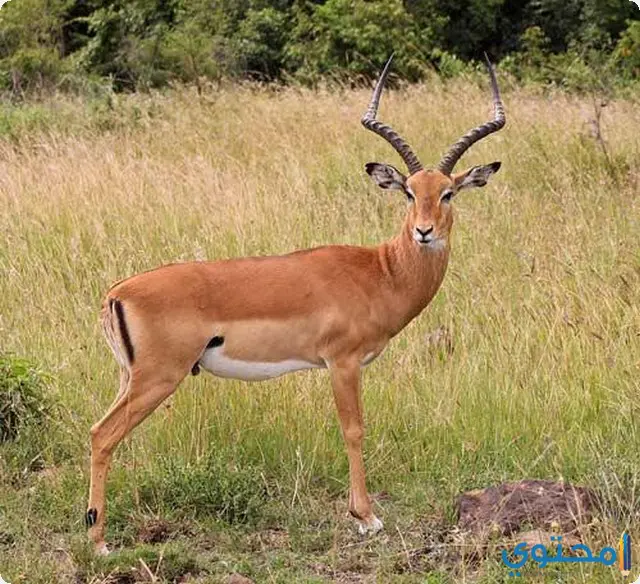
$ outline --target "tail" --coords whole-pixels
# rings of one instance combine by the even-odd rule
[[[105,336],[110,347],[121,367],[128,369],[133,365],[135,354],[125,317],[124,307],[121,301],[115,298],[108,298],[104,303],[101,314],[101,320]]]

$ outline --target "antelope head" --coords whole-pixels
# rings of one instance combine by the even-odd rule
[[[408,177],[391,165],[373,162],[366,163],[366,171],[381,188],[398,190],[404,192],[410,204],[406,224],[412,238],[419,247],[426,249],[435,249],[446,245],[453,221],[451,201],[460,190],[485,186],[489,179],[501,166],[500,162],[472,167],[462,172],[452,174],[453,168],[464,152],[477,142],[488,135],[501,129],[505,124],[505,115],[493,66],[486,58],[493,92],[494,110],[494,119],[469,131],[451,146],[434,169],[424,169],[422,165],[406,141],[389,126],[375,119],[382,91],[393,57],[390,57],[386,64],[374,89],[370,104],[361,121],[366,128],[379,135],[389,142],[402,158],[408,169]]]

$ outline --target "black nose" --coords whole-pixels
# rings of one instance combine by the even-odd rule
[[[417,226],[416,225],[415,230],[423,237],[424,237],[430,234],[433,230],[433,226],[431,226],[425,229]]]

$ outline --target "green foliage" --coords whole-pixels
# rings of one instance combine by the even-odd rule
[[[620,36],[627,26],[627,21],[634,18],[637,20],[639,16],[638,9],[634,2],[615,0],[584,0],[580,17],[581,26],[571,40],[589,44],[595,48],[608,49],[612,41]]]
[[[260,509],[265,499],[265,488],[258,472],[249,465],[240,467],[230,465],[231,457],[226,458],[221,455],[212,455],[193,463],[173,458],[164,459],[153,471],[143,478],[140,488],[140,499],[151,508],[160,507],[165,510],[178,510],[184,516],[204,517],[212,516],[232,524],[252,522],[259,516]]]
[[[174,82],[194,84],[200,89],[206,80],[247,78],[260,81],[291,80],[313,85],[323,78],[351,81],[374,77],[392,52],[396,55],[394,73],[402,79],[417,81],[431,68],[448,78],[474,68],[486,50],[522,80],[569,86],[576,85],[571,78],[576,67],[595,76],[593,52],[621,66],[612,80],[628,82],[638,79],[637,6],[625,0],[473,0],[219,0],[213,3],[206,0],[23,0],[6,4],[0,15],[0,87],[17,95],[59,88],[77,90],[88,75],[109,80],[116,90],[132,90],[166,86]]]
[[[577,34],[580,23],[581,9],[584,0],[531,0],[526,8],[525,21],[529,23],[528,29],[536,28],[545,36],[547,46],[550,50],[558,52],[565,51],[573,35]]]
[[[432,53],[432,58],[437,60],[437,66],[438,72],[442,77],[451,78],[458,76],[470,70],[469,64],[458,57],[454,54],[438,49],[434,49]]]
[[[219,78],[223,71],[220,65],[214,58],[219,48],[218,40],[204,33],[195,21],[188,20],[180,25],[163,35],[157,47],[158,66],[156,68],[154,77],[147,80],[152,85],[160,85],[170,79],[174,79],[184,82],[198,84],[203,77],[214,79]]]
[[[62,40],[63,16],[70,0],[22,0],[18,2],[12,2],[0,11],[0,88],[10,89],[15,93],[41,90],[53,86],[66,70],[66,64],[62,60]]]
[[[526,29],[520,37],[519,42],[519,50],[504,58],[501,63],[501,66],[520,80],[540,82],[544,82],[548,81],[548,73],[547,66],[549,62],[551,41],[545,34],[541,27],[537,26],[533,26]]]
[[[271,7],[259,10],[249,9],[240,24],[232,42],[241,68],[250,75],[269,80],[278,76],[282,63],[282,56],[286,38],[287,22],[287,15]]]
[[[46,385],[43,375],[27,360],[6,355],[0,355],[0,442],[14,440],[18,437],[22,429],[41,421],[47,412]]]
[[[372,77],[378,74],[380,67],[392,52],[396,55],[395,73],[410,79],[416,79],[434,43],[431,28],[427,26],[420,26],[405,9],[401,0],[329,0],[324,4],[298,6],[294,14],[297,25],[293,32],[293,40],[287,46],[287,64],[299,78],[315,80],[320,75],[345,76],[364,75]]]
[[[435,5],[436,13],[446,20],[446,24],[442,30],[440,43],[443,48],[467,60],[480,57],[483,50],[495,51],[502,43],[500,39],[503,30],[510,30],[514,26],[507,24],[511,12],[518,13],[520,9],[515,1],[511,7],[506,0],[440,0],[436,0]]]
[[[628,27],[624,32],[617,44],[614,54],[614,57],[619,67],[619,71],[628,79],[636,78],[640,77],[640,21],[628,21]]]
[[[159,10],[160,6],[166,4],[161,2],[156,3],[150,0],[138,0],[131,2],[105,2],[103,6],[97,7],[90,15],[83,19],[88,26],[89,40],[80,51],[80,62],[85,68],[102,76],[113,77],[116,87],[134,89],[139,81],[146,82],[153,79],[158,68],[158,75],[162,75],[161,68],[157,67],[159,46],[170,22],[175,14],[170,10]]]
[[[597,93],[604,97],[610,96],[616,86],[621,86],[625,83],[632,82],[638,77],[640,46],[640,27],[638,21],[630,21],[629,27],[617,44],[615,50],[610,52],[603,51],[598,47],[603,38],[598,36],[584,41],[571,41],[566,51],[552,52],[553,42],[538,25],[526,29],[519,39],[519,50],[505,57],[501,62],[501,67],[515,76],[518,80],[556,86],[572,91],[587,93]]]

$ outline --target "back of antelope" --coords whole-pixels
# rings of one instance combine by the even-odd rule
[[[361,533],[376,533],[383,525],[374,514],[366,489],[362,450],[364,431],[360,385],[361,369],[381,353],[389,341],[428,305],[444,278],[449,256],[449,239],[453,220],[451,200],[460,190],[484,186],[501,165],[497,162],[452,174],[456,162],[471,145],[504,125],[505,117],[493,68],[488,62],[494,102],[494,119],[468,132],[446,152],[436,169],[424,169],[407,143],[390,127],[376,120],[380,97],[390,66],[390,58],[378,81],[362,124],[391,143],[409,169],[408,177],[389,164],[367,163],[366,170],[381,188],[402,191],[410,203],[403,225],[397,237],[371,248],[340,245],[321,247],[279,256],[168,265],[124,280],[110,288],[101,311],[104,333],[120,367],[120,388],[114,403],[102,419],[91,428],[91,483],[86,523],[98,553],[108,553],[104,539],[105,521],[105,486],[112,453],[121,440],[175,390],[184,377],[203,368],[220,377],[248,380],[268,379],[302,369],[328,369],[349,462],[349,512],[357,519]]]

